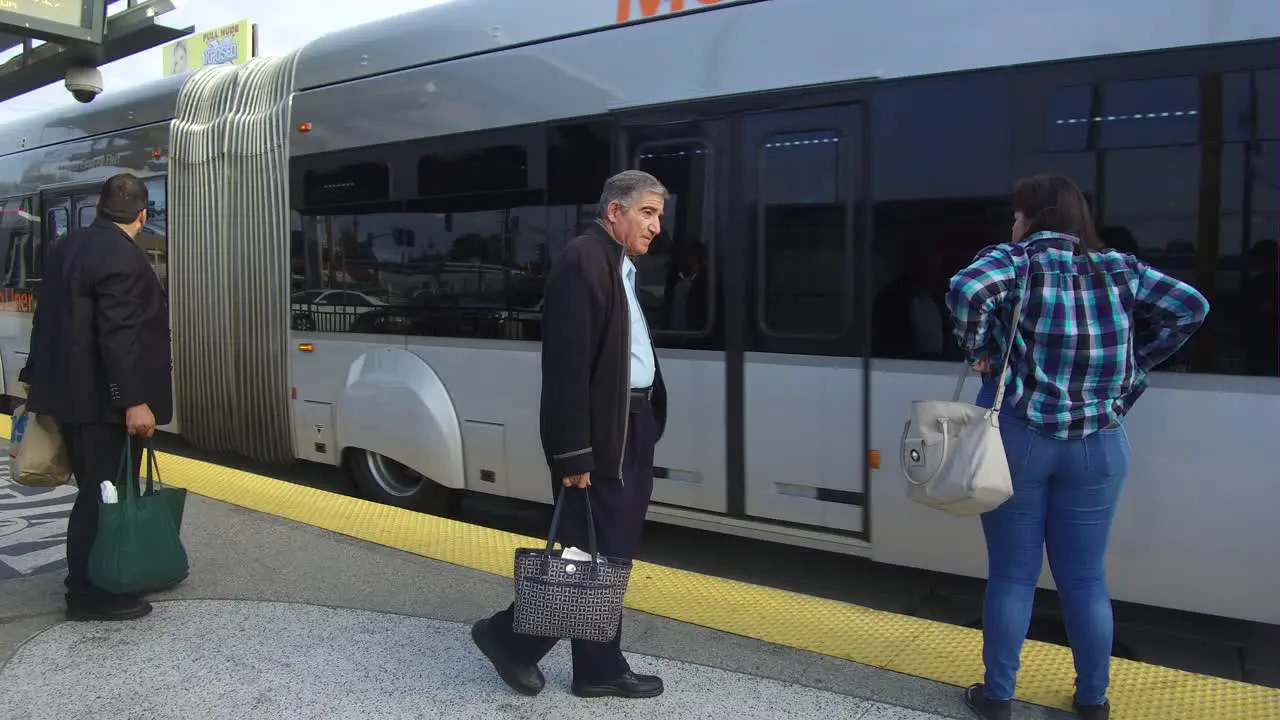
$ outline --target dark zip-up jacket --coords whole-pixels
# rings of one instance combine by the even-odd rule
[[[590,471],[595,479],[621,479],[624,449],[630,418],[630,315],[622,272],[623,248],[599,223],[592,223],[584,234],[571,241],[553,264],[546,283],[543,313],[541,417],[541,438],[554,481]],[[666,419],[666,393],[658,360],[655,355],[655,377],[650,400],[661,439]]]

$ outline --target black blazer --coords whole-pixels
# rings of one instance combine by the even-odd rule
[[[27,407],[33,413],[47,415],[62,423],[122,422],[126,408],[146,403],[160,425],[172,421],[171,349],[167,297],[144,252],[118,226],[99,218],[88,228],[78,230],[55,242],[45,253],[44,276],[37,300],[28,360],[20,378],[30,385]]]
[[[553,264],[546,283],[543,318],[541,412],[541,434],[544,450],[554,480],[586,472],[599,479],[617,479],[621,470],[629,418],[630,321],[626,290],[620,273],[624,248],[598,223],[592,223],[583,234],[569,243]],[[667,399],[661,368],[655,353],[655,378],[650,399],[660,439],[665,428]]]

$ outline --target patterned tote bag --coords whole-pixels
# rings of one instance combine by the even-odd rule
[[[564,488],[554,510],[546,547],[535,549],[522,548],[516,551],[514,571],[515,594],[513,628],[518,633],[536,636],[609,642],[617,633],[632,566],[631,561],[602,556],[598,552],[596,531],[588,489],[582,489],[586,506],[590,558],[585,560],[568,559],[553,548],[566,497],[578,489]]]

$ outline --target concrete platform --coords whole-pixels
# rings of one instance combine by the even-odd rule
[[[558,647],[542,664],[549,686],[538,698],[523,698],[506,689],[469,641],[466,624],[507,604],[512,593],[509,579],[432,560],[192,495],[183,528],[192,562],[192,577],[176,590],[155,598],[156,610],[150,617],[130,623],[67,623],[62,618],[62,572],[47,572],[0,582],[0,719],[13,720],[91,715],[97,718],[651,718],[789,718],[922,720],[970,717],[955,687],[627,610],[623,645],[636,669],[663,675],[668,691],[657,700],[581,700],[569,694],[568,647]],[[1065,717],[1054,710],[1023,704],[1018,718]]]
[[[30,640],[15,654],[0,680],[8,690],[0,701],[0,717],[61,718],[78,715],[85,709],[85,695],[65,692],[68,687],[92,688],[93,713],[98,717],[195,718],[428,718],[547,717],[588,720],[596,718],[678,718],[924,720],[940,717],[801,686],[667,659],[634,656],[637,671],[662,675],[671,690],[649,702],[612,699],[584,701],[569,694],[569,650],[563,643],[545,660],[549,687],[536,698],[517,697],[495,679],[491,665],[473,649],[466,624],[389,614],[295,604],[237,601],[170,601],[157,604],[153,616],[140,623],[59,624]]]

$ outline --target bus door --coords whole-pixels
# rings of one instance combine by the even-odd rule
[[[857,309],[860,222],[862,218],[862,107],[858,103],[750,114],[742,122],[741,170],[737,174],[745,291],[740,303],[743,345],[740,391],[742,472],[741,513],[747,517],[864,535],[866,530],[867,474],[864,328]]]
[[[36,259],[36,268],[42,268],[44,255],[55,241],[63,237],[71,230],[88,227],[96,215],[97,194],[54,194],[46,193],[41,196],[41,204],[44,214],[42,245]],[[42,275],[37,271],[37,278]]]
[[[67,197],[57,197],[43,196],[41,205],[44,215],[42,246],[37,257],[37,266],[42,267],[44,254],[51,245],[57,240],[63,237],[72,229],[71,199]]]
[[[656,452],[653,502],[712,512],[727,511],[728,470],[726,464],[726,367],[723,338],[723,319],[719,311],[721,235],[717,232],[724,213],[722,173],[726,154],[726,122],[716,119],[689,121],[687,112],[677,121],[661,116],[628,119],[622,129],[624,137],[617,145],[623,153],[621,167],[641,169],[657,177],[668,190],[661,234],[654,239],[646,256],[634,258],[637,269],[637,293],[659,354],[669,402],[666,430]]]
[[[80,195],[74,196],[73,200],[75,211],[76,226],[78,229],[89,227],[96,217],[96,207],[99,197],[96,193],[91,195]]]

